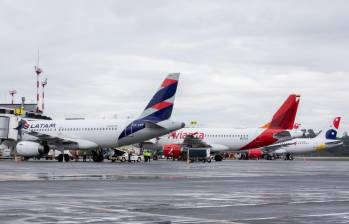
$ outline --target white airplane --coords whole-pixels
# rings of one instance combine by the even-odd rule
[[[336,117],[331,124],[326,132],[322,131],[314,138],[297,138],[277,144],[269,146],[269,149],[274,148],[279,148],[272,152],[278,155],[285,155],[285,159],[289,160],[293,160],[293,155],[298,154],[302,154],[312,152],[319,152],[331,148],[342,145],[343,141],[337,140],[337,133],[340,123],[341,119],[340,117]],[[266,146],[266,150],[270,152]]]
[[[82,119],[70,120],[38,120],[22,118],[17,128],[21,134],[21,139],[16,146],[16,154],[25,157],[30,157],[42,155],[48,153],[50,149],[65,150],[73,150],[77,149],[84,150],[94,150],[94,161],[103,161],[103,155],[96,150],[102,147],[118,147],[133,144],[157,137],[179,129],[184,127],[184,123],[169,120],[172,113],[179,77],[179,73],[172,73],[167,76],[140,116],[140,117],[131,120],[127,119],[114,119],[86,120]],[[63,156],[58,160],[63,161]]]
[[[294,123],[298,107],[300,96],[296,94],[291,94],[275,114],[269,123],[258,128],[245,128],[241,129],[231,128],[184,128],[178,131],[174,131],[157,139],[154,143],[147,142],[142,144],[144,148],[161,150],[169,146],[171,155],[180,155],[182,152],[182,147],[175,147],[183,144],[187,136],[192,136],[201,141],[198,147],[210,147],[212,153],[217,154],[214,159],[219,162],[223,157],[216,153],[227,151],[244,151],[273,144],[274,143],[294,138],[303,136],[303,131],[293,130]]]

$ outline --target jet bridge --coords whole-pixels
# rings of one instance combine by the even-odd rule
[[[18,130],[15,128],[18,126],[18,122],[16,116],[13,114],[5,114],[1,113],[0,116],[0,140],[12,140],[17,141],[18,137]]]

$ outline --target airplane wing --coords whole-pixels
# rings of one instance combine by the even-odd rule
[[[198,138],[193,135],[188,135],[184,138],[183,142],[183,146],[184,145],[188,147],[195,148],[207,148],[212,146],[202,140]]]
[[[46,141],[49,145],[54,144],[66,144],[64,145],[71,144],[78,144],[78,142],[67,138],[56,136],[46,134],[33,131],[28,131],[24,132],[24,133],[32,136],[37,138],[38,141]]]
[[[295,142],[283,142],[285,143],[280,143],[274,144],[267,146],[263,147],[263,150],[268,152],[272,152],[276,150],[281,148],[291,146],[289,145],[294,145],[297,143]]]

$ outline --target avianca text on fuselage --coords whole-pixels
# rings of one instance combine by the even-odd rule
[[[205,133],[201,132],[186,132],[180,131],[178,132],[174,131],[169,134],[168,133],[168,138],[171,139],[171,138],[174,139],[184,139],[188,136],[192,136],[200,139],[205,139]]]

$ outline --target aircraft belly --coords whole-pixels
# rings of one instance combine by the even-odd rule
[[[97,143],[100,147],[115,147],[116,145],[117,139],[117,135],[114,133],[108,133],[104,134],[101,134],[93,136],[92,135],[90,140]]]

